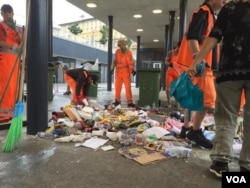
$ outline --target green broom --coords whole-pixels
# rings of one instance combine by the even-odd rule
[[[25,66],[26,58],[26,43],[28,28],[28,23],[27,18],[29,18],[29,16],[28,16],[27,15],[26,22],[26,29],[24,34],[23,45],[22,43],[21,48],[24,47],[24,49],[23,62],[21,66],[20,80],[19,91],[19,95],[18,100],[15,106],[14,114],[11,123],[10,128],[7,135],[5,142],[2,148],[2,151],[5,152],[12,152],[15,148],[16,145],[19,141],[22,135],[23,127],[23,119],[24,105],[22,100],[24,83]],[[30,6],[28,4],[28,15],[29,15],[29,9]]]

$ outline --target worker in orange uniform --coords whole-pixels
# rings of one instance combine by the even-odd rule
[[[186,69],[191,65],[192,61],[198,54],[205,40],[208,36],[215,22],[215,12],[220,10],[226,2],[226,0],[205,0],[201,6],[197,10],[193,11],[189,25],[186,33],[181,42],[178,55],[177,62]],[[217,56],[218,48],[210,51],[204,60],[208,66],[205,69],[204,74],[200,77],[193,77],[193,84],[198,84],[199,88],[203,91],[204,97],[204,111],[195,111],[192,118],[193,124],[191,128],[187,117],[189,113],[185,110],[184,126],[182,128],[180,135],[183,138],[187,138],[202,147],[211,149],[213,147],[213,143],[205,137],[202,131],[201,126],[203,120],[205,116],[209,109],[214,109],[215,107],[216,93],[215,89],[213,72],[212,67],[219,62]]]
[[[176,47],[168,52],[168,53],[165,59],[165,63],[167,67],[166,74],[166,90],[167,104],[168,102],[167,107],[171,107],[170,87],[170,83],[173,81],[177,80],[177,79],[181,73],[182,71],[183,73],[182,67],[178,64],[176,63],[177,59],[178,49],[179,51],[180,42],[178,42]]]
[[[59,62],[55,62],[55,64],[58,69],[63,71],[64,72],[69,69],[72,69],[67,65]],[[67,84],[67,90],[62,94],[65,95],[70,95],[71,93],[70,88]]]
[[[1,14],[4,20],[0,24],[0,66],[1,64],[0,74],[0,122],[8,121],[12,118],[15,104],[18,96],[18,89],[20,60],[19,61],[20,55],[20,46],[22,39],[22,33],[23,35],[22,29],[18,29],[13,19],[14,14],[12,6],[8,4],[4,4],[1,8]],[[19,57],[18,55],[19,52]]]
[[[87,98],[88,96],[88,90],[90,85],[92,84],[96,84],[98,80],[98,76],[89,74],[89,72],[81,68],[77,68],[75,69],[70,69],[66,70],[65,75],[64,73],[64,78],[66,82],[69,86],[72,92],[71,100],[71,104],[76,105],[85,105],[85,106],[89,105],[88,102]]]
[[[134,66],[134,62],[133,58],[132,53],[126,46],[126,42],[124,39],[120,39],[119,41],[118,39],[118,44],[119,49],[116,50],[114,59],[111,66],[112,73],[115,68],[115,101],[113,104],[116,106],[121,104],[121,92],[122,86],[124,83],[126,92],[127,106],[130,107],[135,107],[135,103],[134,105],[132,98],[131,83],[131,74],[135,75]]]

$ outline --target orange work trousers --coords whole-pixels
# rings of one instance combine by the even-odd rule
[[[71,77],[65,73],[64,75],[64,79],[66,83],[67,83],[70,88],[72,92],[71,99],[71,103],[76,104],[78,103],[77,99],[76,90],[76,81]],[[80,92],[80,98],[81,100],[85,98],[85,96],[83,94],[82,89]]]
[[[172,67],[168,67],[166,73],[166,89],[169,90],[170,88],[170,83],[173,81],[177,80],[179,76],[183,71],[183,68],[181,66],[175,67],[176,66]]]
[[[204,97],[204,107],[207,108],[211,108],[211,109],[215,108],[216,93],[214,81],[214,78],[212,70],[208,69],[206,69],[203,76],[199,77],[194,77],[193,80],[193,84],[198,84],[199,88],[203,91]]]
[[[121,92],[122,86],[124,83],[125,87],[127,103],[133,103],[132,97],[131,84],[131,74],[129,70],[130,69],[119,69],[121,70],[116,70],[115,75],[115,100],[120,102],[121,100]]]
[[[0,103],[0,110],[1,108],[0,115],[0,121],[4,121],[9,120],[12,118],[14,110],[15,104],[17,102],[18,94],[19,78],[18,80],[19,74],[19,69],[20,63],[19,59],[14,67],[14,65],[16,61],[16,55],[11,53],[4,52],[0,52],[0,63],[1,67],[0,72],[0,99],[2,100]],[[11,74],[12,69],[15,70]]]
[[[244,88],[242,91],[240,102],[240,106],[239,113],[242,113],[243,111],[244,106],[246,101],[245,97]]]

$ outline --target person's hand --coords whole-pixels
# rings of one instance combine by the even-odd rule
[[[200,77],[204,74],[205,68],[205,62],[202,62],[196,65],[196,69],[197,73],[195,75],[196,77]]]
[[[110,69],[112,70],[110,72],[112,76],[114,73],[114,69]]]
[[[16,29],[16,34],[19,41],[22,41],[23,35],[23,31],[19,28]]]
[[[188,76],[191,77],[195,76],[197,74],[196,65],[193,65],[193,64],[189,67],[188,67],[186,71],[185,71]]]
[[[82,101],[82,102],[85,106],[89,106],[89,103],[87,98],[84,98]]]
[[[206,68],[210,68],[210,67],[206,61],[204,59],[203,61],[199,63],[195,66],[196,72],[195,77],[199,77],[203,76]]]
[[[17,53],[21,50],[19,46],[11,46],[11,49],[16,53]]]
[[[133,77],[134,76],[136,75],[136,71],[133,70],[132,73]]]

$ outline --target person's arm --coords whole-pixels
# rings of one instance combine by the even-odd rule
[[[196,56],[193,61],[191,65],[186,71],[187,72],[189,76],[193,76],[197,73],[196,66],[198,64],[204,59],[209,52],[209,51],[213,49],[216,44],[221,41],[222,38],[226,29],[227,24],[229,24],[228,21],[228,12],[232,12],[230,6],[227,10],[227,5],[225,5],[221,10],[219,14],[216,22],[211,32],[210,31],[209,37],[205,40],[204,44],[200,50],[200,51]],[[228,10],[230,11],[227,11]]]
[[[208,24],[208,12],[204,11],[203,9],[199,9],[199,11],[194,13],[193,12],[192,18],[189,24],[188,30],[186,34],[187,41],[188,40],[196,40],[199,42],[197,43],[202,43],[204,39],[204,34],[207,28]]]
[[[0,42],[0,47],[5,49],[9,49],[12,50],[13,46],[9,44],[5,43],[7,42],[1,41]]]
[[[202,47],[199,52],[194,59],[191,65],[186,71],[187,72],[189,76],[194,76],[197,72],[196,67],[197,63],[198,65],[214,47],[217,44],[218,40],[216,38],[210,37],[206,39],[203,46]]]
[[[76,96],[80,96],[81,92],[82,88],[83,90],[83,85],[85,81],[84,76],[82,73],[82,71],[79,71],[76,82],[76,91],[75,89]]]
[[[12,45],[8,44],[4,41],[6,41],[6,34],[4,29],[0,24],[0,48],[8,49],[12,49]]]
[[[134,71],[135,66],[135,62],[131,51],[129,51],[130,55],[130,62],[129,66],[130,72],[131,73],[134,75],[135,75],[135,69]]]
[[[23,30],[19,28],[17,28],[16,31],[17,40],[20,45],[23,39]]]
[[[195,58],[195,56],[199,53],[200,49],[199,44],[197,40],[188,40],[188,45],[190,50],[192,54],[192,57]]]
[[[205,11],[201,9],[198,12],[193,14],[192,19],[189,26],[187,34],[187,38],[189,47],[192,54],[194,56],[200,51],[199,44],[204,42],[204,34],[208,25],[207,19],[208,15],[209,14]]]
[[[114,70],[117,63],[117,50],[115,53],[115,57],[111,64],[110,70],[113,71]]]
[[[165,59],[165,63],[166,65],[171,67],[172,65],[171,60],[170,62],[172,54],[171,51],[169,51]]]
[[[111,70],[115,70],[114,69],[116,65],[117,61],[114,59],[111,64]]]

